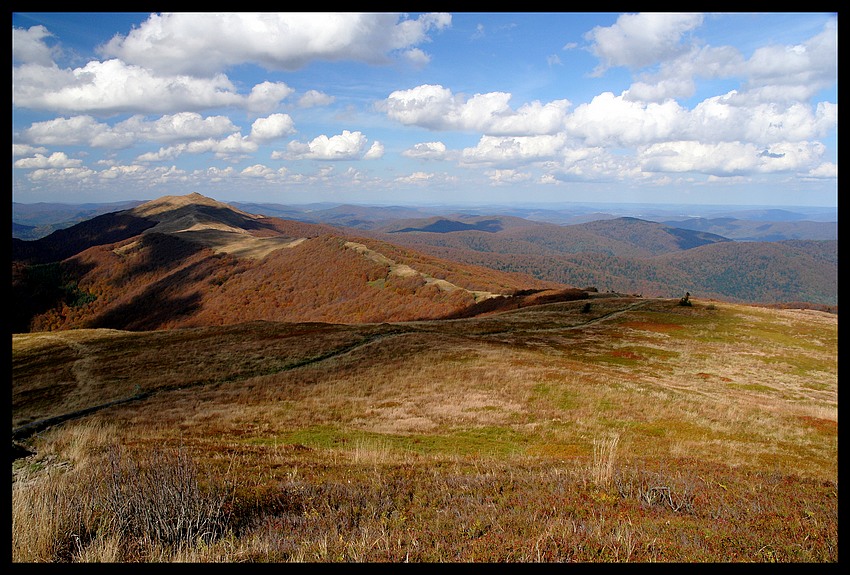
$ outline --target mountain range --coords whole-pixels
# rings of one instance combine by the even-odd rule
[[[13,237],[13,332],[92,327],[139,330],[231,324],[252,320],[354,323],[459,317],[547,301],[576,299],[601,291],[680,297],[686,290],[698,297],[767,304],[797,302],[837,308],[837,239],[793,239],[778,241],[737,241],[709,230],[732,226],[734,222],[655,222],[633,217],[615,217],[564,226],[510,215],[430,214],[419,209],[317,206],[315,210],[277,208],[277,215],[252,213],[259,207],[272,213],[270,206],[229,205],[195,193],[182,196],[169,196],[103,213],[91,206],[93,216],[30,241]]]

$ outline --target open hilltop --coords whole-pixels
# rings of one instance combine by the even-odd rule
[[[371,562],[532,561],[836,562],[838,558],[837,315],[813,310],[770,309],[722,302],[588,294],[585,300],[545,303],[472,318],[355,324],[252,321],[239,324],[150,331],[79,329],[13,335],[12,440],[20,458],[13,462],[12,548],[14,561],[272,561]]]

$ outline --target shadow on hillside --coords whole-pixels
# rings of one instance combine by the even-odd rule
[[[25,264],[21,262],[12,262],[12,286],[11,333],[28,333],[33,318],[49,310],[66,305],[71,307],[85,303],[87,294],[80,290],[77,282],[84,274],[94,268],[94,264],[75,263],[72,267],[65,262],[56,262],[40,264]]]
[[[95,217],[70,227],[58,230],[39,240],[27,241],[12,239],[12,261],[22,261],[34,264],[41,264],[63,260],[93,246],[114,243],[137,235],[156,224],[153,220],[142,218],[126,213],[111,213]]]
[[[161,329],[171,322],[184,316],[190,315],[201,308],[201,297],[200,292],[194,292],[188,295],[168,295],[159,290],[159,281],[127,302],[111,308],[87,323],[87,327],[94,328],[106,328],[136,331],[141,331]]]
[[[149,330],[158,329],[196,312],[201,306],[202,294],[196,285],[208,279],[210,262],[208,257],[176,269],[180,265],[207,248],[168,234],[153,233],[142,236],[135,258],[120,275],[131,279],[121,289],[132,292],[132,278],[149,275],[166,274],[165,276],[143,287],[135,294],[102,312],[87,323],[87,327],[133,330]]]

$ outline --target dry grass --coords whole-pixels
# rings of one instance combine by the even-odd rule
[[[615,561],[837,561],[837,318],[831,314],[720,304],[683,308],[670,301],[605,299],[582,312],[583,302],[553,304],[480,319],[353,326],[255,323],[224,328],[141,333],[86,331],[13,336],[13,424],[56,415],[72,406],[85,407],[142,390],[151,394],[48,429],[26,441],[37,454],[13,463],[13,561],[299,562],[304,561]],[[192,530],[171,532],[141,522],[107,530],[109,496],[85,487],[102,484],[110,453],[165,488],[156,492],[141,480],[121,482],[123,498],[149,509],[179,493],[194,503],[183,524],[205,518],[216,527],[200,540]],[[50,386],[51,372],[66,378],[68,386]]]

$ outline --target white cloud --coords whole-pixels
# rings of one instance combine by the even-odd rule
[[[721,96],[709,98],[696,106],[688,115],[687,121],[688,125],[687,130],[682,132],[682,139],[697,139],[706,143],[726,141],[751,141],[757,144],[767,145],[772,143],[801,141],[823,136],[837,127],[837,105],[826,102],[821,103],[813,110],[808,104],[796,103],[789,105],[778,103],[760,103],[756,105],[744,105],[734,92]]]
[[[271,158],[276,159],[284,156],[289,159],[345,160],[364,159],[370,159],[377,154],[382,154],[383,148],[377,141],[367,150],[367,138],[359,131],[351,132],[345,129],[341,134],[330,137],[323,135],[318,136],[308,143],[289,142],[286,154],[274,153]]]
[[[212,183],[217,183],[228,179],[234,175],[235,171],[232,167],[218,168],[213,166],[203,170],[195,170],[192,174],[193,177],[197,179],[205,179]]]
[[[825,178],[829,179],[838,177],[838,169],[836,164],[829,162],[825,162],[808,171],[808,175],[815,178]]]
[[[838,68],[837,61],[837,21],[830,21],[820,33],[802,44],[791,46],[767,46],[756,49],[751,58],[746,62],[747,82],[745,87],[748,92],[760,95],[762,100],[766,98],[775,101],[786,101],[790,98],[803,101],[808,99],[822,89],[834,85],[837,81]],[[789,96],[789,88],[793,89]]]
[[[12,106],[66,112],[84,112],[106,114],[126,112],[170,112],[174,110],[195,110],[215,107],[242,106],[246,99],[237,94],[232,83],[223,75],[202,79],[189,76],[158,76],[141,67],[126,64],[117,59],[103,62],[92,61],[82,68],[63,70],[53,67],[26,65],[12,68]]]
[[[217,74],[203,79],[186,74],[170,74],[113,59],[102,61],[90,61],[83,68],[61,69],[51,60],[54,51],[45,44],[43,39],[50,34],[42,27],[35,27],[29,31],[13,30],[21,64],[12,68],[12,104],[17,107],[75,113],[110,114],[119,113],[188,111],[227,106],[242,107],[257,113],[269,113],[294,90],[283,83],[264,82],[253,87],[248,96],[238,94],[235,87],[225,75]]]
[[[140,176],[145,176],[150,173],[145,166],[137,165],[116,165],[102,171],[98,174],[100,178],[108,180],[115,180],[121,178],[127,178],[136,179]]]
[[[77,167],[81,166],[82,161],[78,159],[71,159],[63,152],[55,152],[48,156],[41,154],[36,154],[34,157],[18,159],[13,165],[18,168],[30,169],[41,168],[62,168]]]
[[[704,46],[699,47],[694,45],[686,52],[673,59],[662,62],[659,70],[654,73],[639,74],[637,81],[623,94],[626,99],[647,102],[651,101],[659,102],[672,98],[689,98],[695,93],[696,87],[695,78],[726,78],[744,75],[744,58],[736,48],[729,46],[716,47]]]
[[[61,183],[72,182],[76,183],[88,181],[98,173],[86,167],[68,167],[66,168],[47,168],[34,170],[30,175],[30,179],[35,182],[46,183],[58,182]]]
[[[447,14],[424,14],[415,19],[389,13],[297,13],[293,12],[253,13],[175,13],[155,14],[125,36],[118,34],[102,47],[102,54],[167,74],[189,74],[199,76],[211,76],[237,64],[254,63],[271,70],[297,70],[313,60],[346,60],[373,63],[385,63],[393,51],[406,51],[428,40],[428,32],[451,26],[451,16]]]
[[[247,99],[246,108],[252,112],[265,113],[272,111],[278,106],[280,102],[291,94],[294,90],[282,82],[274,82],[265,81],[253,87]]]
[[[445,159],[446,155],[446,147],[444,143],[440,142],[427,142],[423,143],[418,143],[408,149],[403,151],[402,155],[406,157],[420,159]]]
[[[492,164],[514,164],[556,158],[565,143],[566,139],[564,133],[552,136],[504,137],[482,136],[475,147],[462,149],[461,160],[462,165],[481,163]]]
[[[593,98],[590,103],[580,105],[568,118],[566,124],[570,136],[582,138],[587,145],[594,146],[603,144],[624,147],[654,141],[668,139],[683,129],[686,116],[686,111],[671,99],[660,104],[629,101],[622,96],[615,96],[610,92],[605,92]]]
[[[251,129],[250,138],[255,141],[264,143],[281,137],[290,135],[296,132],[292,118],[289,115],[277,113],[265,118],[260,118],[254,121]]]
[[[418,48],[413,48],[403,52],[402,55],[403,59],[416,68],[422,68],[430,62],[430,56],[420,49]]]
[[[635,101],[627,98],[627,93],[617,97],[608,91],[597,96],[589,103],[578,106],[566,121],[567,130],[571,137],[580,138],[587,146],[606,145],[624,148],[669,140],[693,140],[708,144],[724,142],[749,141],[759,145],[768,145],[781,142],[798,142],[824,136],[837,127],[837,105],[827,102],[821,103],[814,109],[807,104],[760,103],[755,105],[740,101],[734,91],[727,94],[706,99],[689,111],[671,99],[660,103]]]
[[[217,158],[230,158],[236,156],[251,154],[258,150],[258,144],[247,137],[243,137],[240,133],[234,133],[222,140],[215,140],[209,139],[202,141],[189,142],[186,149],[189,153],[196,153],[213,152]]]
[[[165,115],[154,121],[149,121],[140,115],[133,116],[112,126],[98,121],[93,117],[86,115],[61,118],[35,123],[21,133],[21,137],[29,142],[45,145],[85,145],[94,147],[118,149],[129,147],[141,141],[149,141],[166,143],[218,136],[239,130],[227,117],[221,116],[202,117],[199,113],[185,112],[172,115]]]
[[[661,61],[659,70],[650,74],[641,74],[625,94],[626,99],[659,102],[669,98],[688,98],[696,91],[695,78],[739,78],[742,83],[735,95],[739,105],[755,105],[768,102],[779,103],[807,102],[822,89],[834,86],[837,81],[837,24],[833,19],[824,26],[823,31],[798,45],[772,45],[757,48],[750,59],[746,60],[737,48],[730,46],[697,46],[695,42],[691,47],[674,58]]]
[[[277,170],[268,167],[261,164],[255,164],[244,169],[239,173],[242,176],[267,180],[280,180],[287,174],[287,169],[282,167]]]
[[[139,162],[153,162],[167,160],[172,160],[185,153],[196,154],[213,153],[216,158],[232,160],[255,153],[260,146],[249,137],[244,137],[238,132],[219,140],[211,138],[203,139],[161,148],[157,151],[142,154],[135,159]]]
[[[492,185],[503,185],[519,183],[528,181],[532,179],[531,174],[520,172],[514,169],[500,169],[487,172]]]
[[[595,27],[585,35],[585,39],[592,42],[591,51],[602,60],[595,73],[599,74],[611,67],[624,66],[632,68],[642,68],[673,57],[689,49],[680,42],[683,35],[701,25],[703,18],[701,14],[685,13],[641,13],[639,14],[624,14],[618,17],[617,22],[609,27]]]
[[[395,179],[396,182],[404,184],[423,184],[427,183],[435,178],[435,174],[419,171],[406,176],[402,176]]]
[[[456,130],[481,132],[490,135],[512,135],[521,136],[556,133],[562,128],[566,112],[570,105],[569,100],[558,100],[545,104],[535,101],[524,105],[515,111],[508,106],[511,94],[503,92],[493,92],[475,95],[467,100],[440,85],[422,85],[412,89],[395,91],[377,107],[390,118],[406,125],[415,125],[434,130]]]
[[[298,99],[298,106],[302,108],[307,108],[319,106],[326,106],[331,104],[335,101],[334,97],[316,90],[308,90],[302,97]]]
[[[363,155],[363,159],[366,160],[379,159],[383,157],[384,153],[384,147],[382,143],[375,141],[377,142],[373,142],[368,151]]]
[[[174,160],[186,151],[187,145],[185,144],[179,144],[175,146],[164,147],[155,152],[149,152],[139,155],[136,159],[136,161],[145,163],[150,162],[157,162],[167,160]]]
[[[30,142],[43,145],[75,145],[106,146],[116,148],[128,147],[135,140],[131,133],[120,134],[106,124],[100,123],[91,116],[84,115],[67,118],[57,118],[47,121],[34,123],[22,133],[22,137]]]
[[[53,60],[56,50],[47,46],[43,39],[53,36],[43,25],[38,25],[26,29],[12,27],[12,60],[22,63],[49,67],[53,65]]]
[[[805,170],[819,163],[825,147],[817,142],[786,143],[776,144],[768,149],[748,142],[723,142],[712,144],[690,141],[673,141],[649,145],[639,153],[640,162],[644,171],[659,172],[695,172],[718,176],[725,176]]]
[[[47,152],[47,149],[43,147],[35,147],[28,144],[24,144],[12,143],[12,156],[14,157],[32,155],[37,154],[43,154]]]
[[[238,127],[226,116],[212,116],[204,117],[194,112],[183,112],[171,115],[165,115],[154,121],[148,121],[138,114],[115,125],[114,132],[125,132],[137,139],[143,138],[147,140],[159,142],[169,142],[214,137],[238,131]]]

